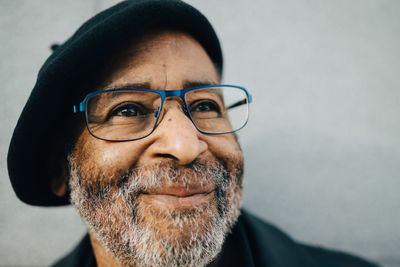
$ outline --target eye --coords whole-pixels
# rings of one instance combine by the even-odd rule
[[[196,101],[190,105],[190,111],[193,112],[215,112],[220,113],[220,109],[218,105],[213,101],[207,100],[199,100],[201,101]]]
[[[133,117],[146,115],[149,113],[148,109],[137,103],[123,103],[125,104],[121,104],[115,108],[111,111],[109,117],[117,116],[124,117]]]

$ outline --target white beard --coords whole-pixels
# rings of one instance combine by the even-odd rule
[[[222,247],[226,236],[239,216],[241,203],[242,181],[242,167],[241,162],[230,174],[218,161],[212,164],[196,162],[192,164],[191,168],[171,166],[173,164],[162,164],[145,168],[135,168],[121,178],[117,184],[99,187],[96,182],[91,186],[83,185],[77,162],[70,156],[70,177],[71,201],[75,206],[90,230],[122,266],[178,266],[183,267],[196,266],[204,266],[216,258]],[[203,184],[213,182],[216,187],[215,197],[213,201],[186,210],[170,210],[150,209],[145,203],[136,200],[141,192],[151,188],[161,188],[165,182],[174,182],[186,186],[190,184],[191,178]],[[99,181],[105,177],[93,177],[94,180]],[[152,217],[157,218],[158,222],[151,222]]]

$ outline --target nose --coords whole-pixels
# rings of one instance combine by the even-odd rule
[[[175,160],[179,165],[186,165],[192,162],[208,149],[207,143],[201,139],[201,134],[195,127],[189,118],[183,112],[180,104],[173,100],[172,101],[168,101],[164,104],[162,117],[154,132],[152,133],[154,140],[149,148],[151,157],[154,158],[166,158]]]

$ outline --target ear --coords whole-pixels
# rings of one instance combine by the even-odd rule
[[[61,197],[65,196],[67,194],[68,190],[68,161],[65,159],[61,159],[60,161],[60,157],[51,157],[48,161],[48,165],[49,175],[50,179],[49,184],[51,190],[56,196]]]

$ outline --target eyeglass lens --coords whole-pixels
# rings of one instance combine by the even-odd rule
[[[160,116],[160,110],[162,98],[160,94],[156,92],[146,91],[124,90],[118,90],[116,91],[106,91],[93,95],[87,100],[86,109],[86,118],[89,131],[95,136],[102,139],[113,141],[132,140],[141,138],[146,136],[152,132],[156,125],[158,116]],[[218,86],[220,87],[210,87],[200,88],[189,91],[185,94],[185,100],[190,118],[198,129],[204,133],[215,134],[230,132],[240,129],[246,123],[248,115],[248,100],[245,91],[240,88]]]

